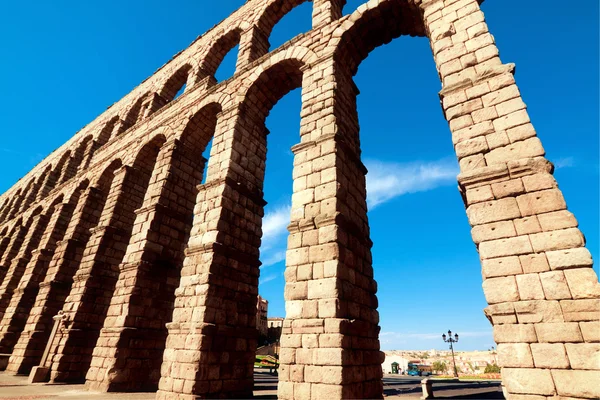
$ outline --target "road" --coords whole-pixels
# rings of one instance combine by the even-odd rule
[[[91,393],[85,390],[84,385],[50,385],[40,384],[28,385],[26,376],[15,376],[2,372],[0,376],[0,400],[19,400],[68,398],[68,400],[84,399],[91,400],[155,400],[155,393]],[[477,400],[482,399],[504,399],[501,392],[499,382],[466,382],[452,385],[440,383],[434,385],[436,398],[469,399]],[[421,398],[421,377],[398,376],[386,375],[384,379],[384,394],[387,399],[406,398]],[[277,399],[277,377],[258,370],[255,373],[255,384],[254,399]]]
[[[465,382],[448,384],[440,383],[433,384],[436,398],[469,399],[477,400],[482,399],[504,399],[499,381],[482,381],[480,382]],[[386,375],[383,380],[384,384],[384,396],[389,399],[402,398],[420,398],[422,394],[422,390],[421,383],[422,377],[418,377],[391,375]],[[264,372],[255,371],[255,390],[254,394],[256,399],[276,399],[277,377]]]

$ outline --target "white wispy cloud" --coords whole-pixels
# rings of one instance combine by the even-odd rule
[[[266,213],[263,219],[263,232],[261,250],[261,259],[263,268],[271,266],[285,260],[286,255],[287,239],[288,232],[287,227],[290,222],[291,205],[280,206],[271,211]]]
[[[555,168],[558,169],[573,167],[575,166],[575,161],[574,157],[562,157],[555,160],[554,163]]]
[[[259,284],[264,284],[271,281],[275,279],[280,275],[276,274],[272,274],[259,279]]]
[[[265,255],[263,255],[262,266],[263,267],[268,267],[276,264],[280,262],[285,260],[286,256],[286,250],[284,249],[282,250],[275,251],[273,252],[269,251],[265,251]]]
[[[407,194],[426,191],[447,185],[456,184],[456,178],[459,172],[459,168],[455,159],[450,157],[439,160],[426,162],[397,163],[372,160],[366,160],[365,164],[369,172],[367,176],[367,200],[369,208],[372,209],[394,198]]]
[[[285,234],[287,235],[287,227],[290,222],[290,216],[291,208],[290,204],[285,206],[281,206],[270,212],[266,213],[263,219],[262,232],[263,230],[262,245],[263,250],[273,247],[281,236]]]

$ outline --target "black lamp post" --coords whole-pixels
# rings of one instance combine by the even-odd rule
[[[447,338],[446,334],[443,334],[442,337],[445,342],[450,343],[450,349],[452,353],[453,364],[454,370],[454,377],[458,377],[457,367],[456,366],[454,352],[453,347],[453,343],[454,343],[458,342],[459,338],[458,334],[455,334],[453,339],[452,334],[452,333],[449,329]]]

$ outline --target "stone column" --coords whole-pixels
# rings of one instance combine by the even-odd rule
[[[0,238],[0,259],[2,259],[5,251],[7,250],[9,243],[10,245],[11,238],[10,234],[7,234],[7,235]]]
[[[116,122],[114,130],[115,133],[113,137],[111,137],[111,140],[120,135],[125,131],[132,125],[128,122],[122,119],[120,119]]]
[[[90,236],[90,229],[97,225],[106,197],[106,193],[95,187],[89,187],[83,193],[64,236],[64,240],[58,242],[44,279],[39,285],[39,291],[24,328],[20,336],[7,366],[7,370],[16,373],[29,373],[30,369],[39,362],[45,348],[53,323],[53,318],[63,308],[64,302],[70,291],[74,276],[81,262],[86,245]]]
[[[88,144],[83,156],[83,161],[80,166],[79,170],[84,171],[88,169],[91,164],[93,157],[98,149],[101,147],[100,143],[96,140],[91,140]]]
[[[255,318],[259,268],[258,254],[260,222],[265,204],[260,190],[247,184],[236,172],[244,170],[237,163],[235,152],[244,149],[241,137],[246,132],[232,128],[238,117],[238,108],[224,111],[219,117],[209,162],[207,183],[199,186],[194,213],[194,222],[182,270],[179,288],[175,292],[175,306],[172,322],[167,324],[168,334],[157,399],[170,399],[176,397],[180,399],[212,398],[216,396],[223,398],[251,398],[253,387],[253,367],[257,338]],[[265,154],[265,146],[256,146],[255,151]]]
[[[292,197],[292,214],[286,259],[285,286],[286,314],[281,340],[278,399],[304,399],[381,398],[383,389],[381,380],[383,355],[379,352],[376,284],[373,278],[368,222],[366,217],[365,168],[360,159],[355,99],[356,93],[351,77],[336,73],[332,60],[327,60],[304,71],[304,78],[303,93],[301,143],[293,147],[294,156],[294,193]]]
[[[0,264],[0,272],[5,278],[0,286],[0,314],[2,316],[14,289],[18,283],[26,266],[29,261],[32,252],[37,246],[40,241],[43,231],[48,221],[48,216],[41,214],[31,217],[26,225],[21,227],[14,236]]]
[[[201,174],[204,168],[204,160],[177,140],[172,140],[163,145],[159,154],[152,178],[142,207],[137,210],[132,236],[123,262],[120,266],[120,274],[104,326],[101,332],[87,376],[87,383],[91,390],[114,391],[137,391],[156,390],[160,376],[160,370],[167,333],[165,326],[171,319],[174,297],[184,256],[183,252],[192,225],[193,203],[196,191],[193,170]]]
[[[145,119],[169,102],[157,93],[152,93],[144,102],[142,105],[141,120]]]
[[[474,240],[477,245],[482,263],[484,293],[489,304],[485,311],[494,327],[494,336],[498,346],[498,357],[508,398],[529,399],[562,396],[573,398],[591,398],[600,396],[597,381],[598,364],[593,365],[591,354],[598,351],[598,333],[600,329],[600,289],[597,276],[592,267],[592,260],[575,217],[569,212],[562,194],[552,174],[554,168],[545,158],[545,152],[532,124],[513,75],[514,65],[502,63],[493,37],[488,31],[484,16],[476,0],[455,2],[448,0],[422,3],[426,26],[443,86],[440,96],[461,168],[459,179]]]
[[[11,353],[21,333],[25,327],[29,314],[37,295],[39,288],[39,284],[44,278],[56,247],[56,243],[63,238],[70,219],[73,213],[74,205],[67,203],[59,203],[54,209],[51,217],[38,248],[32,252],[31,259],[27,265],[21,279],[13,293],[8,306],[0,322],[0,353]],[[1,301],[5,298],[0,296]]]
[[[347,0],[314,0],[312,19],[312,25],[313,29],[329,23],[338,19],[342,17],[343,7]]]
[[[239,46],[238,57],[236,65],[236,72],[241,70],[244,67],[248,65],[255,60],[268,53],[269,49],[268,35],[263,32],[263,30],[256,26],[252,26],[241,34]]]
[[[35,202],[38,194],[47,176],[51,171],[49,165],[45,171],[42,175],[38,177],[35,184],[32,188],[26,195],[26,197],[19,211],[19,213],[26,211],[29,206]]]
[[[59,336],[58,345],[54,348],[48,362],[51,366],[51,380],[56,382],[71,381],[83,381],[91,360],[92,354],[109,305],[118,276],[118,266],[121,262],[130,237],[131,227],[127,228],[130,209],[130,193],[126,190],[128,183],[136,180],[136,172],[132,167],[124,166],[115,172],[112,186],[99,222],[99,226],[91,230],[91,236],[87,243],[80,266],[73,278],[72,288],[63,308],[68,319]]]

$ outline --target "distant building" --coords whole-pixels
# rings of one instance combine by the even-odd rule
[[[406,373],[407,367],[408,369],[408,364],[411,360],[393,352],[384,352],[385,356],[384,362],[382,364],[382,369],[384,374],[388,374],[392,373],[392,364],[397,362],[399,369],[399,373]]]
[[[268,331],[267,335],[269,343],[278,342],[281,336],[284,318],[279,317],[272,317],[268,319]]]
[[[268,301],[259,295],[257,303],[256,326],[261,337],[266,337],[268,334]]]

